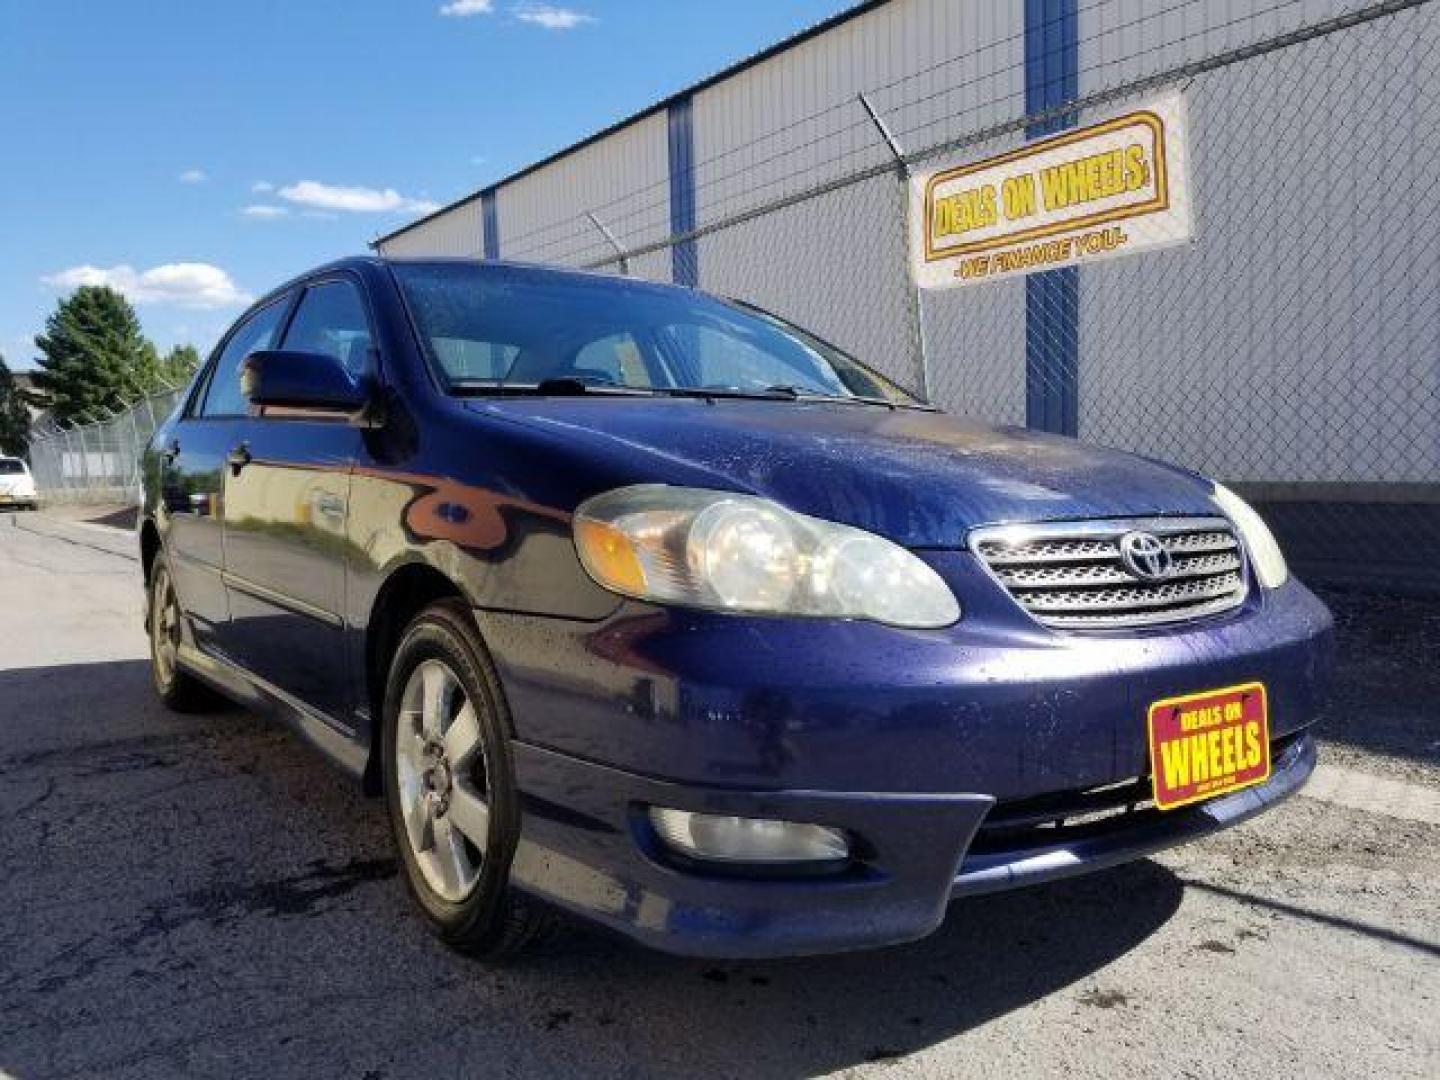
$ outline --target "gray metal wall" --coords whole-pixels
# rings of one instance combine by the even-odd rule
[[[480,257],[484,250],[480,200],[476,199],[457,206],[435,216],[418,228],[395,237],[383,245],[383,253],[394,256],[432,255]]]
[[[652,115],[498,189],[499,256],[579,266],[611,255],[611,249],[601,233],[586,220],[585,213],[592,212],[630,248],[661,241],[670,234],[668,211],[669,175],[665,116]]]

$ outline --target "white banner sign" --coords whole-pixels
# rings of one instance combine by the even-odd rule
[[[1146,106],[1083,128],[1071,129],[990,159],[914,176],[912,183],[912,271],[922,288],[947,288],[1149,250],[1186,241],[1193,235],[1186,157],[1184,101],[1175,93]]]

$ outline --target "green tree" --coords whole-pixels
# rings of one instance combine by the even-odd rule
[[[151,389],[162,389],[166,387],[177,387],[185,385],[200,365],[201,359],[198,351],[192,344],[174,346],[164,357],[159,360],[157,372],[160,382]]]
[[[4,359],[0,355],[0,453],[15,456],[24,456],[29,448],[30,418],[25,399]]]
[[[49,395],[54,416],[61,423],[102,415],[105,410],[115,410],[144,393],[160,364],[153,345],[144,338],[134,310],[121,294],[106,286],[83,286],[61,301],[47,320],[45,332],[34,340],[42,353],[35,379],[36,386]]]

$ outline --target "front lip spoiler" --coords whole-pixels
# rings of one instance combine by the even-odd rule
[[[1049,847],[992,852],[965,857],[952,885],[951,898],[979,895],[1068,878],[1130,862],[1241,823],[1298,791],[1314,772],[1318,755],[1314,736],[1307,732],[1284,749],[1269,780],[1260,785],[1175,811],[1143,810],[1143,821],[1125,823],[1110,833]]]

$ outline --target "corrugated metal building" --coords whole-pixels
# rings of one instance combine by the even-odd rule
[[[1310,556],[1342,571],[1382,518],[1407,542],[1440,542],[1434,522],[1440,445],[1440,212],[1425,196],[1440,165],[1440,16],[1430,3],[1350,0],[877,0],[859,5],[375,243],[384,254],[446,253],[590,266],[742,296],[800,321],[954,411],[1074,434],[1167,458],[1252,487]],[[1195,239],[1189,246],[916,297],[907,272],[904,183],[883,137],[858,97],[863,93],[918,170],[986,157],[1176,88],[1186,96]]]

